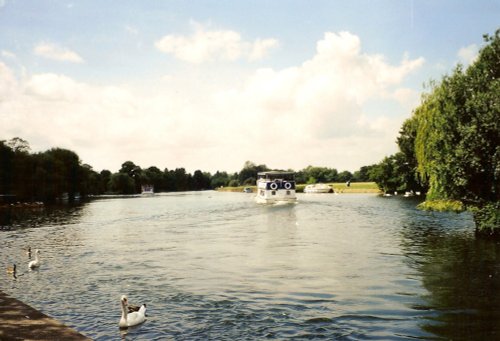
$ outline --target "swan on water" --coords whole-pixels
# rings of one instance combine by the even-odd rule
[[[145,321],[146,304],[142,304],[138,311],[136,311],[129,313],[128,310],[128,301],[127,296],[123,295],[121,297],[121,304],[122,314],[121,318],[119,322],[119,327],[124,328],[131,327],[139,324]]]
[[[38,268],[40,266],[40,262],[39,255],[40,251],[37,249],[35,252],[35,260],[29,262],[28,266],[30,270],[31,269]]]

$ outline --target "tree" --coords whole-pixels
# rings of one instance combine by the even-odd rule
[[[129,175],[129,176],[133,176],[133,173],[137,170],[138,166],[134,163],[131,161],[127,161],[123,163],[119,171],[121,173],[125,173]],[[140,170],[140,167],[139,168]]]
[[[229,182],[229,174],[228,176],[227,172],[221,172],[217,171],[211,178],[211,183],[210,181],[211,187],[212,188],[218,188],[222,186],[227,186]]]
[[[421,103],[414,113],[417,124],[415,143],[415,151],[420,177],[429,182],[428,200],[443,199],[461,200],[475,209],[476,225],[480,231],[491,233],[500,226],[499,198],[500,194],[500,135],[499,131],[500,113],[500,103],[498,94],[500,93],[500,30],[497,30],[494,36],[485,36],[486,46],[481,49],[477,61],[469,67],[465,72],[460,64],[450,76],[444,76],[440,83],[431,83],[430,93],[424,95]]]
[[[370,169],[370,177],[376,182],[378,186],[384,193],[393,192],[398,190],[401,184],[401,180],[398,173],[397,158],[394,154],[393,156],[386,157],[378,164]]]
[[[192,180],[192,190],[202,190],[210,188],[210,174],[204,173],[200,170],[196,170],[193,175]]]
[[[353,177],[353,181],[360,182],[367,182],[372,181],[374,180],[370,178],[370,170],[376,165],[371,165],[369,166],[361,166],[359,170],[354,172]]]
[[[174,172],[173,173],[175,181],[176,191],[185,191],[189,190],[189,178],[184,168],[176,168]]]
[[[414,116],[404,122],[397,139],[397,143],[404,159],[402,170],[404,173],[403,180],[406,190],[410,190],[422,192],[426,192],[428,187],[427,184],[427,179],[424,177],[419,177],[418,168],[418,164],[415,149],[415,144],[418,126],[418,121],[415,116]]]
[[[109,184],[111,177],[112,173],[108,170],[102,170],[99,174],[99,192],[97,193],[101,194],[105,193],[109,191]]]
[[[0,194],[13,194],[13,190],[12,185],[14,173],[13,172],[13,167],[15,155],[14,151],[9,146],[5,141],[0,141],[0,166],[1,164],[0,171]]]
[[[6,145],[12,149],[15,153],[23,153],[27,154],[29,153],[31,149],[29,144],[28,141],[18,137],[15,137],[10,140],[5,142],[5,146]]]
[[[155,191],[160,191],[164,190],[163,185],[163,174],[162,172],[159,168],[152,166],[142,172],[141,183],[143,185],[147,184],[155,186],[154,187]]]
[[[239,183],[241,184],[248,183],[255,184],[255,182],[257,178],[257,174],[260,172],[268,171],[270,169],[265,165],[256,165],[252,162],[248,161],[246,161],[243,167],[238,176]]]
[[[342,182],[346,182],[351,180],[353,176],[349,171],[344,171],[339,174],[338,175],[338,181]]]
[[[136,193],[135,184],[134,179],[127,174],[123,172],[119,172],[111,175],[109,185],[109,189],[113,192],[121,194],[132,194]]]

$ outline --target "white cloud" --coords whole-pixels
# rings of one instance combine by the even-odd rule
[[[251,47],[251,50],[247,58],[251,61],[263,59],[267,54],[270,49],[277,47],[279,43],[276,39],[257,39],[253,44]]]
[[[159,50],[167,54],[171,54],[183,61],[193,63],[199,63],[217,61],[234,61],[242,58],[246,58],[252,61],[262,59],[270,49],[276,47],[278,43],[275,39],[258,39],[252,43],[243,40],[239,33],[231,30],[209,30],[201,25],[194,23],[193,26],[195,31],[191,36],[173,35],[166,35],[156,42],[155,45]]]
[[[8,58],[11,59],[15,59],[16,57],[16,55],[12,52],[6,50],[2,50],[1,53],[2,57]]]
[[[4,101],[8,99],[12,94],[13,90],[17,88],[17,81],[12,71],[5,64],[0,61],[0,105]]]
[[[409,103],[415,100],[415,92],[401,85],[407,75],[420,67],[424,62],[422,58],[410,59],[405,55],[397,65],[388,64],[383,56],[363,54],[359,37],[347,32],[328,33],[317,43],[316,54],[298,66],[281,69],[259,69],[241,82],[222,88],[214,88],[213,82],[199,85],[200,75],[169,75],[151,91],[142,88],[141,92],[126,86],[98,86],[83,83],[64,75],[50,73],[27,75],[17,79],[7,66],[0,63],[0,136],[7,138],[18,136],[28,140],[36,150],[58,146],[75,150],[83,160],[99,170],[105,168],[116,171],[124,161],[131,160],[143,167],[154,165],[163,168],[185,167],[189,171],[200,169],[212,172],[216,170],[238,171],[246,160],[262,163],[274,168],[292,168],[298,170],[310,164],[352,170],[378,161],[397,149],[394,142],[401,122],[411,113],[406,111]],[[400,106],[402,111],[390,115],[382,110],[372,110],[369,102],[373,100],[379,103]],[[227,40],[237,42],[236,36],[229,34]],[[237,52],[227,52],[226,59]]]
[[[35,46],[34,51],[36,55],[46,58],[58,61],[77,63],[83,63],[84,61],[81,56],[80,56],[75,52],[63,47],[61,47],[53,43],[41,42]]]
[[[457,54],[459,58],[460,61],[466,66],[470,65],[471,64],[476,60],[478,56],[479,50],[478,46],[475,44],[471,44],[471,45],[464,47],[459,50]]]

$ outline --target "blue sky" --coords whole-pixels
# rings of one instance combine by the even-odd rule
[[[0,0],[0,140],[18,136],[28,140],[34,152],[57,146],[73,150],[96,170],[107,169],[116,171],[124,161],[131,160],[143,167],[175,168],[184,167],[189,171],[239,171],[246,160],[276,168],[300,169],[309,165],[324,166],[353,171],[364,165],[372,164],[398,150],[394,142],[400,126],[418,103],[423,83],[449,73],[457,63],[470,64],[482,43],[482,35],[499,29],[500,1],[167,1],[28,1]]]

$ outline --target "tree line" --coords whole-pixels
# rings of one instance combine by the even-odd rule
[[[221,187],[227,187],[255,185],[258,172],[271,170],[265,165],[258,165],[249,161],[245,162],[240,172],[230,173],[219,171],[213,174],[197,170],[192,174],[187,172],[184,168],[168,169],[161,170],[157,167],[142,168],[131,161],[125,161],[117,172],[112,172],[108,170],[96,171],[89,164],[83,164],[78,155],[70,150],[59,148],[53,148],[43,152],[31,153],[29,142],[21,138],[17,137],[10,140],[0,140],[0,201],[32,201],[53,202],[59,200],[73,201],[78,198],[86,197],[91,195],[114,194],[139,194],[143,185],[153,185],[156,192],[192,191],[213,189]],[[361,181],[371,181],[369,174],[369,167],[363,167],[353,174],[348,171],[339,172],[334,168],[309,166],[298,172],[296,178],[299,183]]]

